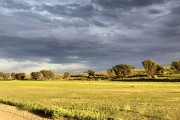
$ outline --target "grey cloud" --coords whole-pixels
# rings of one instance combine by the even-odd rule
[[[162,11],[157,9],[153,9],[149,10],[149,13],[152,14],[157,14],[162,13]]]
[[[172,54],[180,50],[178,46],[174,46],[178,44],[176,43],[172,43],[165,46],[163,45],[162,47],[162,43],[157,41],[151,43],[150,39],[147,47],[146,45],[148,41],[147,40],[143,42],[144,39],[142,38],[139,40],[131,40],[131,45],[124,37],[124,43],[121,39],[121,41],[115,41],[111,43],[102,43],[101,40],[92,42],[91,39],[97,39],[97,38],[90,37],[84,38],[71,38],[71,40],[61,40],[53,38],[43,38],[29,39],[10,37],[1,37],[0,39],[1,43],[0,48],[1,57],[14,59],[29,60],[39,60],[39,58],[45,58],[43,59],[49,58],[51,61],[51,63],[78,63],[82,61],[88,61],[88,64],[95,66],[98,65],[103,66],[106,62],[111,61],[109,64],[114,64],[119,61],[119,62],[122,61],[126,62],[127,58],[129,60],[136,58],[137,56],[141,56],[142,59],[146,59],[145,58],[158,56],[159,54],[164,55],[162,54],[172,53]],[[68,58],[68,56],[79,56],[76,59]],[[163,42],[168,42],[165,40],[163,40]],[[7,47],[7,46],[11,46],[12,47]],[[101,61],[100,63],[97,61]],[[83,40],[86,39],[86,41]],[[136,39],[138,38],[133,38]]]
[[[172,9],[172,13],[178,15],[180,14],[180,6],[179,6],[177,7],[176,7]]]
[[[158,36],[162,39],[171,38],[171,41],[175,42],[176,41],[177,41],[177,37],[180,37],[180,25],[179,18],[180,20],[179,12],[180,14],[180,9],[179,9],[180,7],[173,7],[173,9],[170,8],[170,12],[169,13],[165,15],[160,17],[158,20],[158,22],[159,20],[158,25],[154,26],[154,28],[148,30],[149,32],[149,34],[155,34],[153,35]],[[175,38],[176,38],[176,39],[172,39]]]
[[[165,0],[92,0],[93,3],[101,6],[105,8],[114,9],[120,8],[121,9],[129,9],[133,7],[141,7],[150,5],[155,4],[164,3]]]
[[[160,30],[156,33],[163,38],[168,37],[168,38],[175,37],[179,36],[180,38],[180,29],[179,28],[165,27],[160,29],[158,29]]]
[[[33,20],[37,20],[41,22],[47,22],[48,23],[53,21],[49,18],[45,16],[38,14],[36,14],[30,11],[17,11],[19,12],[14,12],[15,17],[16,16],[28,18],[32,20],[35,19]]]
[[[94,24],[95,25],[101,27],[107,27],[108,25],[100,21],[96,20],[92,20],[92,21]]]
[[[0,6],[3,7],[12,9],[23,10],[30,10],[32,7],[27,3],[22,1],[10,0],[1,0],[0,2]]]
[[[0,37],[1,45],[0,46],[1,51],[1,55],[4,55],[4,57],[18,59],[22,59],[26,60],[31,59],[31,60],[35,58],[49,58],[53,60],[53,62],[63,63],[74,62],[79,62],[77,61],[71,61],[74,59],[67,59],[67,56],[77,56],[87,58],[95,57],[101,55],[105,54],[104,53],[100,53],[96,51],[95,50],[94,52],[95,48],[100,47],[100,43],[98,46],[98,42],[84,41],[78,39],[76,40],[70,41],[62,40],[60,41],[56,39],[50,38],[49,39],[45,38],[42,41],[42,38],[37,39],[37,38],[33,40],[34,39],[29,40],[29,39],[20,38],[12,37]],[[7,47],[7,46],[11,46],[12,47]],[[81,50],[84,49],[84,51]]]
[[[61,5],[59,4],[52,6],[44,4],[45,5],[42,5],[36,8],[39,10],[43,10],[42,11],[44,10],[49,12],[53,14],[55,14],[66,17],[73,17],[84,18],[88,18],[92,16],[94,12],[94,7],[90,4],[86,5],[74,4],[69,4]]]
[[[166,6],[166,0],[94,0],[91,2],[83,2],[82,0],[74,1],[64,1],[62,5],[60,1],[56,0],[49,4],[46,4],[41,0],[41,2],[35,6],[31,9],[27,7],[28,11],[23,5],[14,5],[19,4],[18,1],[14,1],[13,6],[9,7],[1,4],[0,6],[4,8],[5,7],[10,10],[15,10],[9,15],[0,13],[0,58],[6,59],[27,61],[25,60],[36,61],[40,61],[49,59],[48,63],[58,63],[62,64],[75,63],[83,63],[87,64],[93,68],[105,70],[107,68],[120,63],[129,63],[138,67],[141,67],[141,61],[145,59],[151,58],[163,63],[164,65],[168,65],[171,60],[175,58],[180,59],[178,55],[180,51],[179,46],[180,30],[179,15],[180,11],[178,5],[171,4]],[[162,10],[167,8],[167,13]],[[163,9],[159,8],[159,6],[163,6]],[[7,0],[2,2],[8,2]]]

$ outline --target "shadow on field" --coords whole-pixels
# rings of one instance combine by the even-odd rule
[[[28,112],[30,112],[41,117],[49,119],[52,119],[52,113],[48,112],[46,112],[43,110],[39,110],[41,109],[37,110],[32,110]]]
[[[117,79],[114,79],[110,81],[114,81],[127,82],[180,82],[180,79],[127,79],[121,80]]]

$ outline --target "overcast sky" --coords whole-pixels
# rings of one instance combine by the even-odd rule
[[[81,72],[88,69],[93,69],[97,71],[101,70],[105,70],[117,64],[126,63],[130,64],[136,67],[142,67],[141,62],[146,59],[150,58],[163,65],[169,65],[172,60],[180,60],[180,0],[0,0],[0,71],[6,72],[10,72],[14,71],[19,72],[27,72],[38,71],[42,69],[51,69],[59,73],[67,71],[74,72]]]

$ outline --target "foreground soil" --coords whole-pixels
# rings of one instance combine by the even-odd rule
[[[31,113],[27,111],[23,111],[18,109],[15,107],[3,104],[0,104],[0,120],[52,120],[50,119],[44,118]]]

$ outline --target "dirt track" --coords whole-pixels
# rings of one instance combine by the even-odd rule
[[[0,110],[0,120],[28,120],[24,118],[13,114],[11,113]]]
[[[50,120],[52,119],[43,118],[33,114],[29,112],[20,110],[15,107],[7,105],[1,104],[0,105],[0,120]]]

